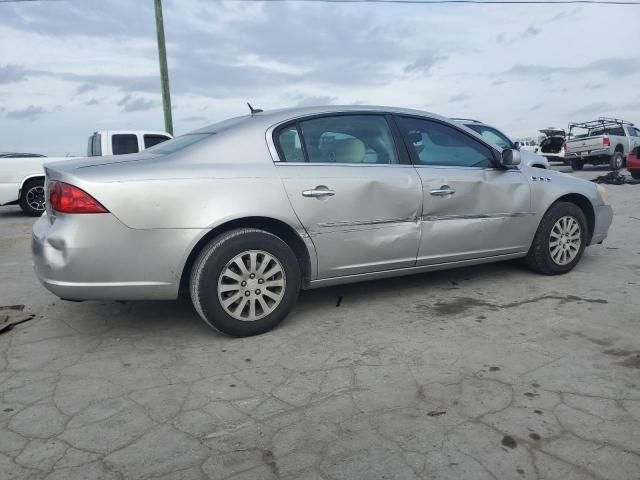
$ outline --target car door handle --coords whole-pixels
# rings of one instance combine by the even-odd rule
[[[455,190],[454,190],[447,186],[443,186],[439,189],[431,190],[429,195],[443,197],[449,196],[455,194]]]
[[[328,189],[316,189],[318,188],[310,190],[305,190],[302,192],[302,196],[305,197],[315,197],[317,198],[334,196],[335,195],[335,191]]]

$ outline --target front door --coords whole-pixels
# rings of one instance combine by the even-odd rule
[[[315,245],[318,261],[318,279],[415,266],[420,234],[419,218],[422,202],[422,185],[417,172],[396,149],[396,142],[402,142],[392,134],[386,117],[381,114],[351,114],[324,116],[299,120],[276,130],[274,137],[281,161],[276,163],[292,207]]]
[[[532,237],[530,187],[523,173],[518,169],[507,170],[497,167],[496,151],[468,133],[440,121],[413,117],[398,117],[397,121],[411,154],[422,183],[424,192],[421,219],[421,237],[417,265],[427,265],[496,256],[525,251]]]

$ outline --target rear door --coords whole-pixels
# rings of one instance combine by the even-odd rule
[[[318,278],[326,278],[415,266],[420,230],[418,221],[422,202],[422,188],[420,177],[408,160],[406,150],[397,151],[396,145],[400,140],[393,132],[384,114],[362,114],[316,116],[292,122],[275,130],[274,139],[281,160],[276,164],[292,207],[315,245],[318,261]]]
[[[496,256],[526,251],[532,237],[530,187],[525,175],[518,169],[507,170],[496,167],[497,151],[461,129],[435,119],[398,116],[397,121],[423,185],[423,206],[421,218],[421,238],[417,261],[418,266]]]

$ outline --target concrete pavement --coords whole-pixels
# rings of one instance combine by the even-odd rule
[[[29,245],[31,218],[24,217],[16,207],[0,208],[0,306],[22,304],[35,318],[0,336],[0,479],[122,479],[127,478],[211,479],[639,479],[640,472],[640,186],[607,186],[615,217],[608,241],[590,248],[576,270],[562,277],[540,277],[510,262],[304,292],[291,316],[276,330],[258,337],[234,340],[207,329],[187,302],[64,302],[49,294],[31,273]],[[587,169],[578,175],[590,179],[604,171]]]

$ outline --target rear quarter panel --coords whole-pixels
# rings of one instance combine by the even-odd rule
[[[96,164],[59,171],[58,175],[88,192],[98,200],[128,227],[139,229],[174,228],[212,228],[229,220],[250,216],[264,216],[283,221],[298,230],[303,230],[291,207],[266,145],[263,131],[251,131],[253,138],[240,128],[202,141],[172,155],[141,154],[119,162]]]

